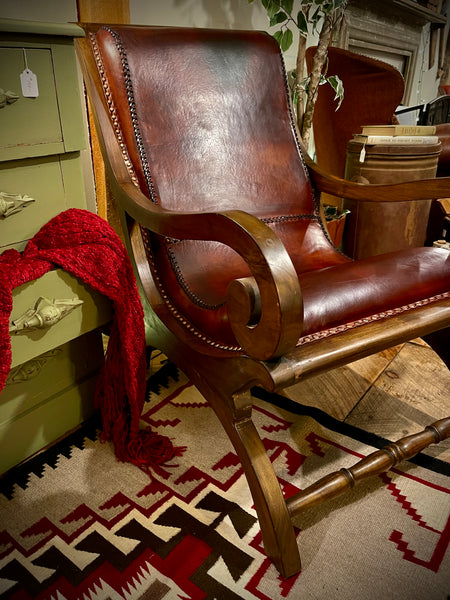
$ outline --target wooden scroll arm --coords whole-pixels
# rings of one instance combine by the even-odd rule
[[[94,79],[97,69],[90,52],[87,40],[77,40],[77,48],[89,97],[92,105],[94,118],[111,190],[118,205],[137,222],[149,230],[162,236],[178,239],[205,240],[221,242],[236,251],[248,264],[252,277],[233,281],[228,288],[227,306],[230,323],[238,343],[249,355],[259,360],[265,360],[280,356],[293,349],[302,332],[303,308],[301,292],[297,274],[289,256],[281,241],[269,227],[254,216],[239,210],[231,210],[217,213],[207,212],[176,212],[168,211],[150,201],[133,182],[111,123],[100,82]]]
[[[303,306],[300,286],[294,266],[281,241],[267,225],[252,215],[238,210],[233,210],[216,213],[182,213],[166,211],[156,205],[151,205],[148,199],[131,183],[118,183],[112,187],[115,198],[130,216],[143,226],[157,234],[177,239],[183,239],[217,241],[230,247],[244,259],[253,276],[232,281],[227,290],[227,306],[229,321],[239,345],[251,356],[259,360],[266,360],[280,356],[293,349],[302,332]]]
[[[306,153],[302,153],[309,170],[311,179],[316,188],[323,192],[329,193],[335,196],[356,200],[375,202],[388,202],[417,201],[427,199],[443,198],[450,197],[450,177],[419,180],[389,185],[381,184],[367,184],[351,182],[332,175],[321,169]]]

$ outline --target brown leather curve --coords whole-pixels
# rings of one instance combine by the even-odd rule
[[[137,118],[143,145],[153,178],[157,182],[161,205],[170,210],[185,209],[194,199],[196,210],[216,211],[226,206],[261,214],[293,214],[298,212],[301,198],[301,212],[314,213],[309,183],[300,157],[293,141],[279,53],[271,38],[252,32],[235,33],[231,36],[222,31],[188,30],[152,29],[149,36],[149,29],[114,26],[113,30],[102,29],[95,35],[128,148],[136,145],[127,142],[134,137],[129,101],[125,92],[122,58],[126,58],[129,67]],[[131,157],[136,170],[142,174],[141,158],[134,153]],[[255,37],[264,51],[256,54],[247,40],[253,41]],[[123,51],[122,57],[111,31],[118,33]],[[177,52],[179,41],[183,41],[183,53]],[[205,179],[205,164],[209,175]]]
[[[354,263],[333,248],[321,226],[308,175],[295,138],[280,54],[277,45],[269,36],[255,32],[114,26],[95,33],[100,69],[104,71],[105,90],[111,95],[114,114],[142,191],[168,211],[218,211],[240,208],[266,221],[282,241],[295,267],[304,296],[304,335],[363,318],[376,312],[399,307],[448,291],[450,276],[449,254],[433,249],[415,249],[398,256],[383,256]],[[226,292],[230,281],[251,275],[248,266],[232,249],[217,242],[167,239],[147,232],[144,236],[150,263],[158,285],[181,319],[217,343],[232,347],[237,345],[227,317]]]
[[[314,134],[317,163],[325,170],[339,177],[344,177],[347,142],[352,138],[353,134],[360,133],[362,125],[379,124],[390,124],[396,109],[401,102],[404,91],[404,80],[399,71],[387,63],[340,48],[330,47],[328,51],[327,76],[338,75],[343,82],[344,98],[338,112],[334,89],[328,85],[320,85],[314,112]],[[316,47],[309,47],[306,52],[306,62],[310,70]]]
[[[320,269],[306,274],[300,278],[304,301],[304,334],[312,333],[364,318],[374,314],[390,310],[417,302],[449,291],[450,283],[450,252],[433,248],[412,248],[407,250],[380,255],[326,269]]]

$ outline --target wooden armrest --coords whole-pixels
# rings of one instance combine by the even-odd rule
[[[368,184],[351,182],[332,175],[320,168],[305,152],[304,158],[310,172],[310,176],[313,183],[319,190],[336,196],[356,200],[361,200],[373,202],[390,202],[413,201],[450,197],[450,177],[446,177],[411,181],[403,183],[391,184]]]
[[[217,213],[183,213],[166,211],[151,203],[132,183],[122,184],[117,183],[112,190],[127,213],[140,224],[155,233],[171,238],[216,241],[229,246],[245,260],[253,276],[232,281],[227,290],[227,308],[229,320],[238,344],[251,356],[260,360],[266,360],[280,356],[293,349],[302,332],[303,306],[300,286],[294,266],[282,242],[266,224],[254,216],[239,210],[233,210]]]
[[[227,245],[240,254],[249,267],[253,277],[232,281],[227,292],[227,306],[230,323],[238,343],[249,355],[259,360],[266,360],[277,357],[294,348],[302,332],[303,310],[302,297],[297,274],[290,258],[281,241],[267,225],[254,216],[239,210],[232,210],[220,213],[181,212],[171,212],[152,202],[132,181],[110,120],[107,106],[100,86],[94,82],[90,69],[94,72],[96,68],[86,47],[86,41],[77,42],[77,48],[89,97],[91,101],[97,132],[112,192],[118,205],[137,222],[152,232],[169,238],[216,241]]]

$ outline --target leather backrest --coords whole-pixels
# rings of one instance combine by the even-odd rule
[[[143,191],[153,202],[170,211],[193,212],[197,211],[216,212],[239,209],[257,216],[277,234],[299,274],[349,260],[336,251],[324,231],[318,203],[313,193],[296,134],[282,57],[277,42],[266,33],[242,31],[108,25],[88,25],[87,29],[112,122],[127,165]],[[236,351],[236,340],[228,319],[226,296],[229,282],[251,276],[249,266],[231,246],[218,242],[167,238],[141,228],[142,239],[154,283],[162,300],[156,299],[152,307],[167,324],[221,351]]]
[[[117,121],[142,188],[149,193],[154,201],[171,210],[218,210],[239,208],[260,216],[288,215],[315,212],[309,181],[296,143],[285,82],[284,68],[278,46],[270,36],[264,33],[221,30],[125,26],[107,26],[99,30],[93,38],[100,67],[104,74],[115,108]]]
[[[344,90],[344,100],[336,112],[337,103],[334,90],[328,85],[320,85],[315,108],[313,122],[317,164],[325,170],[339,177],[344,177],[345,169],[347,143],[356,133],[360,133],[363,125],[378,125],[391,123],[396,109],[401,102],[404,91],[404,80],[399,71],[387,63],[340,48],[329,47],[328,54],[327,76],[337,75],[342,79]],[[312,57],[317,47],[309,47],[306,53],[306,60],[309,71],[312,65]]]

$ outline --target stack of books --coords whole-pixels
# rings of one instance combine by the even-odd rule
[[[435,144],[439,142],[439,138],[435,134],[437,128],[433,125],[369,125],[363,126],[361,134],[354,134],[353,139],[358,142],[369,145],[375,145],[380,144],[384,145],[401,144],[407,145],[414,144]]]

